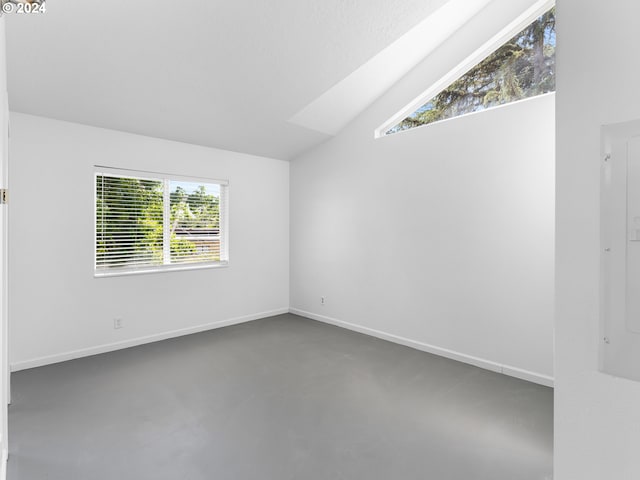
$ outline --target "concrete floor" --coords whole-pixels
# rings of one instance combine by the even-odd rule
[[[125,350],[20,372],[13,375],[13,403],[10,408],[10,443],[9,480],[294,480],[551,480],[552,460],[552,389],[533,384],[292,315],[281,316]]]

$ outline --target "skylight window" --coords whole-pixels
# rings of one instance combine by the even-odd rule
[[[383,132],[387,135],[455,117],[555,91],[555,54],[556,48],[555,7],[553,7],[463,75],[398,123]]]

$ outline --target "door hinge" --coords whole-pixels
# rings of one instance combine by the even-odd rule
[[[0,205],[3,205],[8,203],[8,189],[0,189]]]

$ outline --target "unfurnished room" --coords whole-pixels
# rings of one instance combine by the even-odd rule
[[[163,0],[0,0],[0,480],[638,480],[640,471],[640,90],[636,85],[640,4],[627,0],[584,2],[573,0],[315,0],[172,2]]]

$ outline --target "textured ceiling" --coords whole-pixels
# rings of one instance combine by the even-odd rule
[[[118,130],[278,158],[288,159],[326,139],[326,135],[286,121],[443,5],[448,0],[247,0],[192,2],[162,0],[50,1],[45,15],[7,15],[9,96],[11,110]]]

